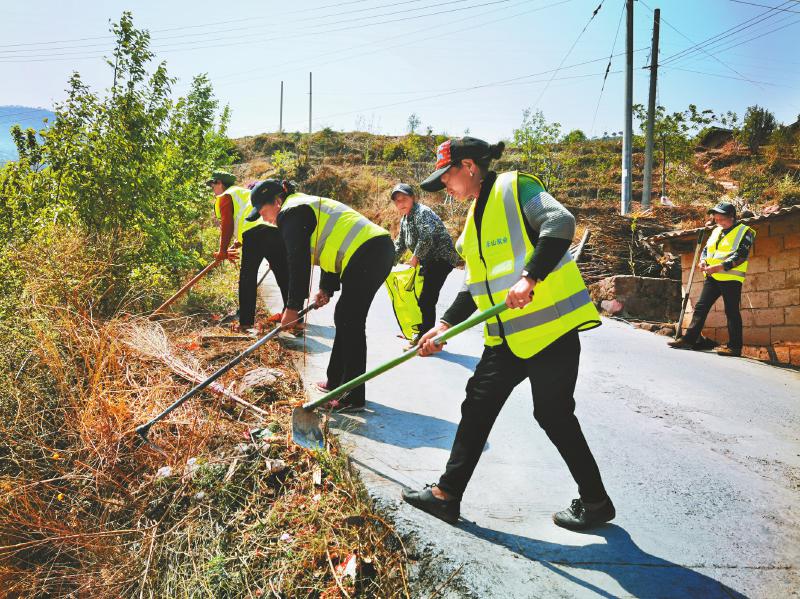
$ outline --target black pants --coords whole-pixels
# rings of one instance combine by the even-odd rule
[[[258,276],[258,271],[262,261],[267,260],[279,286],[284,305],[286,304],[289,280],[286,252],[283,240],[277,228],[264,225],[260,225],[245,232],[242,237],[241,260],[239,282],[239,319],[241,327],[253,327],[255,320]]]
[[[388,234],[368,240],[359,247],[350,259],[341,277],[341,294],[337,302],[334,315],[335,335],[327,372],[327,383],[330,388],[334,388],[366,372],[366,321],[368,312],[375,295],[385,281],[394,263],[394,245]],[[365,401],[365,386],[361,385],[350,392],[344,403],[355,405],[363,405]]]
[[[573,395],[579,367],[580,345],[577,330],[563,336],[541,352],[526,360],[515,356],[506,345],[485,348],[482,357],[466,387],[466,398],[462,405],[462,415],[446,469],[438,484],[441,489],[460,499],[477,464],[491,429],[503,405],[514,388],[527,377],[530,381],[533,393],[534,417],[560,453],[578,486],[580,497],[587,502],[600,502],[607,498],[598,467],[585,439],[578,421],[574,413],[575,403]]]
[[[453,270],[453,266],[444,261],[432,260],[421,265],[420,273],[424,278],[423,287],[418,299],[418,304],[420,308],[422,316],[422,321],[420,329],[420,333],[424,334],[434,326],[436,321],[436,305],[438,301],[441,289],[449,273]]]
[[[695,305],[692,320],[683,337],[687,341],[693,343],[699,338],[708,314],[718,298],[722,296],[726,315],[729,337],[728,347],[735,350],[741,350],[743,345],[742,322],[740,307],[742,285],[741,281],[719,281],[709,276],[705,281],[699,299]]]

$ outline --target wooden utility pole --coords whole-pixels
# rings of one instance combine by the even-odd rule
[[[633,0],[626,0],[627,25],[626,30],[626,62],[625,85],[625,111],[623,146],[622,168],[621,203],[621,215],[630,213],[632,195],[631,184],[632,154],[632,115],[633,93]]]
[[[284,83],[285,82],[281,81],[280,90],[280,105],[279,128],[279,133],[283,133],[283,128],[282,124],[283,120],[282,118],[283,114],[283,105],[284,87]]]
[[[310,135],[312,131],[312,74],[313,73],[309,72],[309,120],[308,131]]]
[[[653,153],[653,139],[655,112],[657,81],[658,55],[660,17],[660,9],[656,8],[654,12],[653,35],[651,50],[650,81],[649,86],[648,109],[646,133],[646,140],[642,202],[642,208],[646,209],[650,207],[651,203],[652,171]]]

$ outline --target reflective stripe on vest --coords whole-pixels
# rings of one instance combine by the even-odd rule
[[[232,198],[233,210],[233,238],[241,244],[243,241],[243,233],[257,226],[267,224],[260,218],[253,222],[248,222],[245,218],[249,215],[253,208],[250,202],[250,190],[237,186],[231,186],[216,198],[215,207],[216,218],[221,219],[220,203],[223,196],[228,195]]]
[[[528,237],[518,199],[518,172],[499,174],[486,202],[479,238],[474,219],[475,201],[470,208],[464,230],[456,245],[466,262],[466,284],[480,311],[504,301],[510,288],[520,280],[522,271],[536,250]],[[518,357],[527,358],[536,354],[571,330],[587,330],[600,324],[599,316],[572,256],[567,252],[550,274],[535,287],[533,300],[523,309],[507,310],[484,326],[485,342],[487,346],[500,345],[505,340],[512,352]]]
[[[371,238],[390,234],[386,230],[371,222],[356,211],[341,203],[327,198],[314,197],[299,193],[288,196],[280,209],[283,212],[299,205],[307,205],[315,212],[316,225],[310,239],[310,245],[313,262],[327,272],[342,274],[354,252],[365,242]]]
[[[748,230],[752,230],[755,236],[755,231],[740,223],[720,239],[722,228],[718,226],[712,233],[706,245],[706,263],[710,266],[721,264],[735,253]],[[710,277],[720,281],[738,281],[743,282],[750,262],[746,260],[730,270],[713,273]]]

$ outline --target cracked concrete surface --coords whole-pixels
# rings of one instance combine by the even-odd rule
[[[336,425],[376,503],[391,515],[401,535],[410,542],[417,594],[424,597],[439,588],[443,597],[783,597],[800,595],[800,535],[798,501],[800,480],[800,374],[747,360],[668,349],[664,338],[606,319],[602,327],[581,335],[583,353],[576,398],[578,416],[619,513],[614,523],[585,535],[560,529],[551,523],[551,513],[566,506],[577,491],[559,455],[533,420],[529,385],[519,385],[500,414],[463,501],[461,522],[454,528],[412,508],[398,499],[403,485],[415,487],[437,480],[446,462],[459,417],[464,387],[483,349],[480,329],[469,331],[453,340],[440,358],[415,358],[369,383],[365,413],[336,417]],[[404,347],[385,292],[378,292],[368,322],[369,365],[373,367],[397,355]],[[333,304],[310,317],[305,365],[299,364],[307,381],[323,380],[333,333]],[[463,272],[455,271],[443,290],[439,314],[456,293]],[[269,302],[274,306],[276,290],[264,288]]]

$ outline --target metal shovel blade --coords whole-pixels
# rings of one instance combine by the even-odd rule
[[[325,438],[322,418],[318,413],[312,410],[307,410],[302,407],[297,407],[293,410],[292,419],[292,436],[295,443],[300,446],[309,449],[324,449],[325,445]]]

